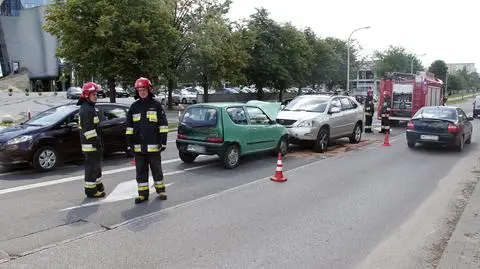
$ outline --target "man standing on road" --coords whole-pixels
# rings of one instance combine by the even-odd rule
[[[161,159],[161,153],[166,149],[168,129],[168,123],[165,112],[162,107],[161,103],[154,99],[151,82],[146,78],[140,77],[135,83],[135,90],[139,98],[131,105],[127,114],[127,130],[126,128],[127,143],[133,151],[135,156],[137,186],[138,190],[138,195],[135,199],[135,203],[141,203],[148,200],[149,196],[149,166],[154,180],[154,186],[160,200],[166,200],[167,198],[165,186],[163,182],[163,175]]]
[[[390,122],[389,118],[391,110],[391,100],[390,93],[386,91],[385,91],[383,97],[384,95],[384,100],[383,107],[381,113],[381,129],[380,133],[390,133]]]
[[[99,127],[99,115],[98,110],[95,106],[97,99],[97,93],[100,88],[96,83],[88,82],[82,86],[82,94],[77,104],[80,105],[79,115],[80,139],[82,150],[85,157],[85,193],[88,198],[100,198],[105,196],[104,186],[101,180],[102,172],[103,147],[101,135],[101,131]]]
[[[365,102],[365,118],[366,116],[365,125],[365,133],[372,133],[372,121],[374,113],[374,106],[373,95],[373,91],[371,87],[369,87],[367,92],[367,96]]]

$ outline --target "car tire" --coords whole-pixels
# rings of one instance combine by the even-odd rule
[[[460,141],[459,145],[456,145],[456,149],[458,152],[462,152],[464,147],[464,142],[465,144],[464,140],[464,136],[463,135],[460,139]]]
[[[165,99],[162,99],[161,102],[161,104],[165,106],[166,104],[166,103]]]
[[[414,148],[416,144],[416,142],[414,141],[407,141],[407,146],[410,148]]]
[[[362,135],[362,127],[361,123],[357,123],[354,128],[352,135],[349,138],[349,142],[352,144],[356,144],[360,143]]]
[[[184,97],[182,100],[182,104],[187,104],[187,101]]]
[[[198,156],[198,154],[191,153],[187,152],[179,152],[179,156],[181,160],[185,163],[193,163]]]
[[[288,138],[287,136],[283,136],[279,141],[277,145],[275,153],[276,153],[277,156],[279,152],[280,154],[281,152],[282,156],[285,156],[288,152],[289,145]]]
[[[329,132],[328,128],[324,127],[322,127],[319,131],[319,132],[315,141],[313,149],[315,152],[324,153],[327,151],[329,140]]]
[[[471,144],[472,135],[468,136],[470,137],[465,141],[465,144]]]
[[[238,166],[239,164],[240,154],[240,150],[238,146],[234,145],[229,145],[226,149],[221,155],[220,158],[223,165],[226,169],[232,169]]]
[[[49,146],[41,146],[36,150],[32,160],[32,164],[33,166],[36,170],[44,172],[53,170],[57,167],[60,160],[59,157],[58,153],[53,147]]]

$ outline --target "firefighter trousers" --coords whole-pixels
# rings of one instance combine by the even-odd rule
[[[136,170],[136,177],[138,189],[138,194],[143,197],[148,198],[149,194],[149,184],[148,180],[149,176],[149,168],[151,170],[154,182],[154,185],[157,193],[165,193],[165,186],[163,182],[164,175],[163,177],[161,156],[160,153],[150,153],[146,154],[135,154]]]
[[[374,118],[370,115],[366,115],[365,118],[366,116],[365,125],[365,133],[371,133],[372,131],[372,118]]]
[[[103,184],[101,180],[102,174],[103,151],[101,150],[91,152],[84,152],[85,160],[85,194],[88,196],[92,196],[98,191],[103,191]]]
[[[389,117],[384,116],[382,117],[381,118],[381,131],[379,132],[384,133],[389,132],[390,134],[390,124]]]

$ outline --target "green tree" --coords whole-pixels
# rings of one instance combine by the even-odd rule
[[[334,57],[329,57],[330,61],[327,63],[332,66],[329,76],[329,83],[327,84],[330,89],[336,86],[340,86],[341,88],[346,89],[347,65],[347,54],[348,50],[346,41],[336,38],[331,37],[327,37],[324,41],[334,52]],[[357,65],[357,49],[350,44],[350,63],[351,67]]]
[[[452,94],[452,92],[457,92],[457,93],[465,87],[465,81],[462,77],[457,74],[455,75],[448,75],[448,94]]]
[[[165,20],[166,14],[166,9],[162,1],[151,1],[147,0],[125,1],[103,0],[94,1],[86,0],[71,0],[52,4],[47,7],[45,30],[58,38],[57,56],[69,61],[80,77],[87,78],[94,76],[99,76],[107,79],[110,91],[110,101],[115,103],[115,84],[118,79],[132,81],[140,76],[154,77],[164,61],[166,56],[163,49],[165,42],[170,36]]]
[[[441,80],[444,82],[446,81],[447,67],[446,63],[444,61],[440,60],[437,60],[433,62],[428,69],[429,72],[434,74],[436,78],[440,79]]]
[[[387,50],[383,51],[377,51],[373,54],[376,59],[375,68],[378,76],[382,77],[385,73],[390,72],[394,72],[411,73],[411,65],[413,60],[413,72],[415,73],[420,70],[424,70],[423,66],[420,63],[419,59],[413,54],[407,52],[405,48],[401,47],[390,46]]]

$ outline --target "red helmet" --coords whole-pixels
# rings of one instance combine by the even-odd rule
[[[373,95],[373,91],[372,88],[368,88],[367,93],[369,95]]]
[[[151,91],[153,87],[151,81],[149,79],[142,77],[140,77],[140,78],[136,80],[134,87],[136,89],[144,87],[144,88],[148,88],[149,91]]]
[[[85,83],[82,88],[82,92],[81,97],[84,98],[89,98],[90,94],[98,92],[100,89],[99,85],[93,82],[87,82],[89,83]]]

